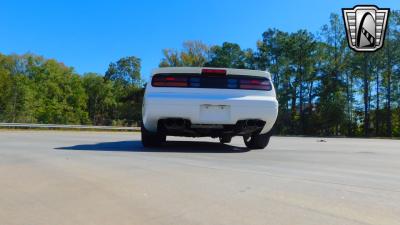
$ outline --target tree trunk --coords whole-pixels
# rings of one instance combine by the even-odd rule
[[[391,64],[391,60],[389,52],[391,50],[388,50],[390,48],[387,48],[387,76],[387,91],[386,95],[387,101],[387,112],[386,117],[387,129],[386,134],[387,132],[387,136],[392,137],[392,121],[391,102],[391,75],[392,69]]]
[[[347,135],[352,135],[352,94],[351,96],[352,90],[352,84],[350,76],[348,72],[346,72],[346,92],[347,110],[347,117],[348,122],[347,129]]]
[[[304,114],[303,105],[304,101],[303,96],[303,85],[302,74],[300,74],[299,89],[299,107],[300,117],[301,129],[302,131],[300,132],[304,133],[304,127],[305,129],[304,122]]]
[[[375,136],[379,136],[379,135],[380,129],[379,131],[380,125],[380,102],[379,87],[380,83],[379,78],[379,73],[377,70],[376,77],[376,104],[375,121]]]
[[[311,80],[309,87],[308,102],[309,106],[308,111],[310,117],[312,113],[312,98],[313,84],[313,80]]]
[[[311,80],[309,84],[308,97],[308,108],[307,125],[307,131],[308,133],[313,132],[310,129],[310,121],[312,114],[312,108],[313,110],[312,103],[312,98],[313,84],[313,80]]]
[[[369,125],[370,121],[369,114],[369,92],[368,69],[367,55],[364,52],[364,69],[363,84],[364,94],[363,92],[364,108],[364,136],[367,137],[369,136]]]
[[[388,74],[388,80],[387,97],[387,115],[386,119],[387,125],[387,136],[392,137],[392,121],[391,98],[391,72],[389,69]]]
[[[292,132],[294,131],[296,126],[295,125],[296,113],[297,115],[296,110],[296,100],[297,100],[296,96],[297,92],[296,94],[296,88],[297,90],[296,86],[292,85],[292,94],[291,99],[292,97],[291,104],[291,109],[292,113],[291,118],[291,122]]]

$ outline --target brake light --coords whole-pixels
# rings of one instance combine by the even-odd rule
[[[202,69],[202,74],[207,75],[226,75],[226,70],[220,69]]]
[[[186,87],[188,86],[187,77],[182,77],[164,76],[154,76],[152,80],[152,86],[159,87]]]
[[[272,90],[272,85],[270,81],[266,79],[261,80],[255,79],[242,79],[241,78],[239,87],[240,89],[259,90],[264,90],[268,91]]]

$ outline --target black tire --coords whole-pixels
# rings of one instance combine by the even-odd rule
[[[225,144],[226,143],[230,143],[232,139],[232,137],[230,136],[223,136],[219,137],[219,139],[220,143]]]
[[[262,134],[258,134],[250,136],[244,136],[243,139],[246,146],[250,149],[263,149],[268,145],[271,135],[269,132],[268,133]]]
[[[147,131],[142,122],[141,127],[141,139],[143,147],[158,147],[163,145],[166,141],[166,135],[159,132],[157,132],[155,133]]]

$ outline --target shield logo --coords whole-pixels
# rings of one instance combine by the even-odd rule
[[[361,52],[372,52],[377,50],[383,47],[384,40],[387,23],[387,19],[389,14],[390,8],[379,8],[374,5],[358,5],[353,8],[343,8],[342,11],[345,24],[348,42],[350,48],[356,51]]]

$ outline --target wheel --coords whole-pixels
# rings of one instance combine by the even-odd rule
[[[263,149],[268,145],[271,135],[269,132],[268,133],[262,134],[258,134],[250,136],[244,136],[243,139],[246,146],[250,149]]]
[[[162,145],[162,144],[166,142],[166,135],[159,132],[154,133],[147,130],[146,129],[143,124],[142,122],[141,124],[141,139],[143,147],[158,147]]]
[[[224,144],[225,143],[230,143],[232,139],[232,137],[230,136],[223,136],[219,137],[219,139],[220,143]]]

